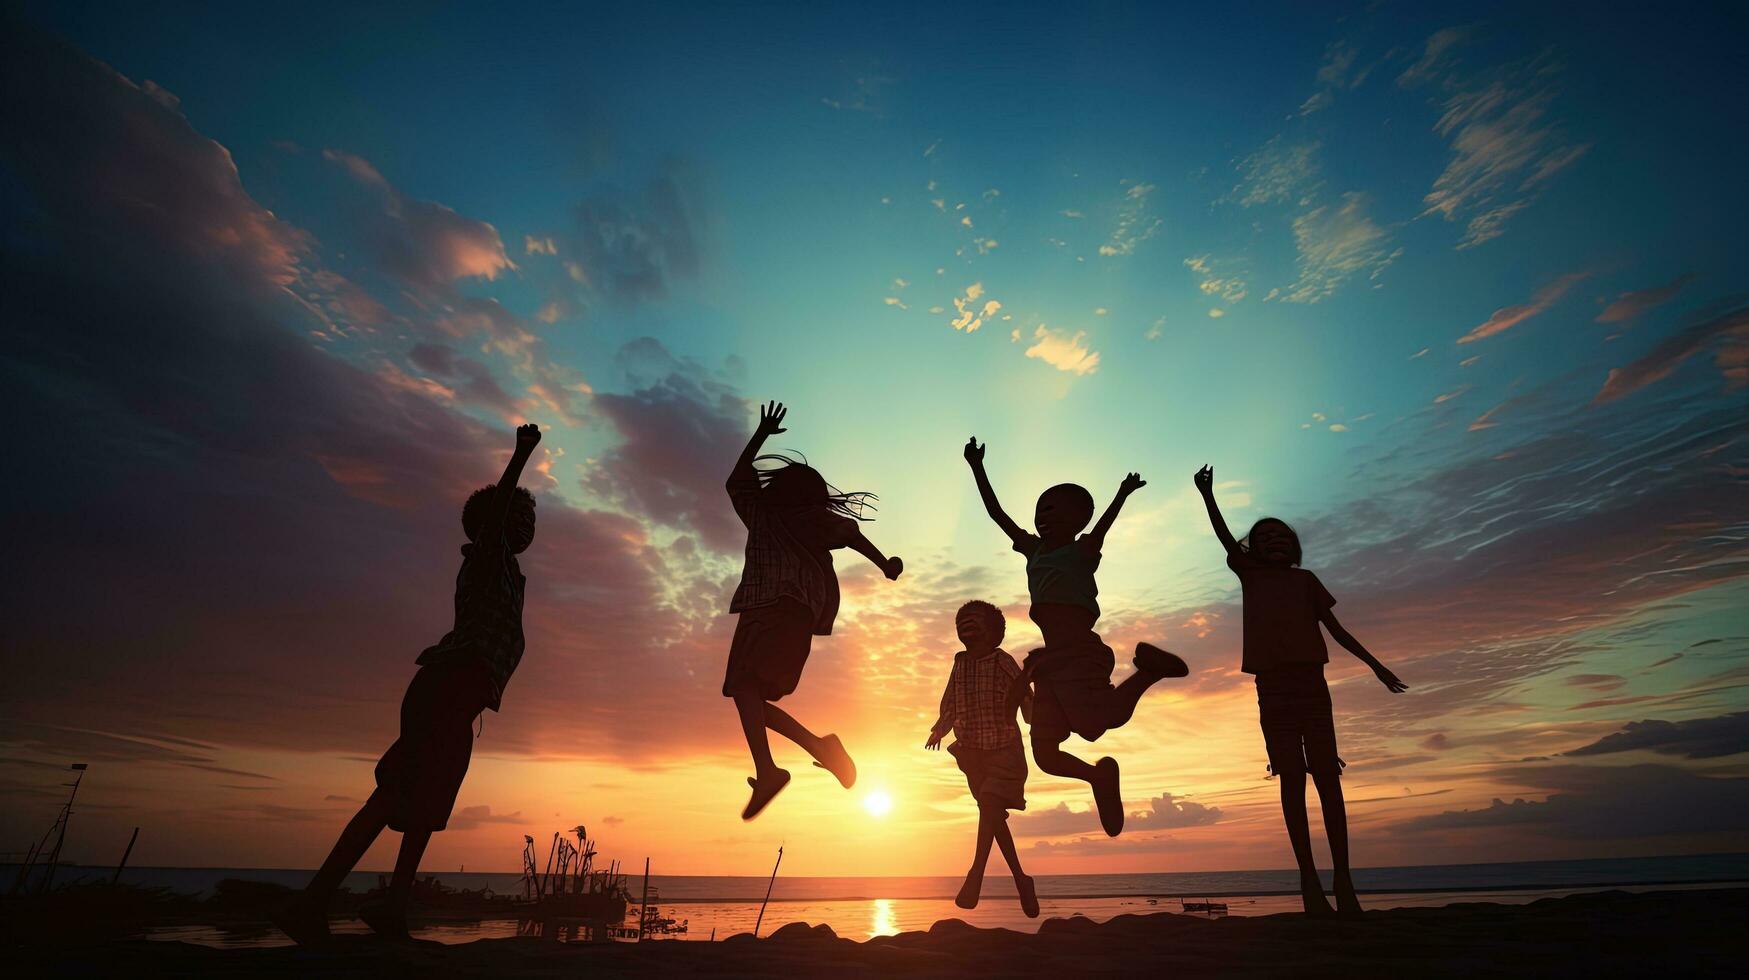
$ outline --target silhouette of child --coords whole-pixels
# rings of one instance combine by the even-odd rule
[[[524,651],[522,616],[525,580],[515,556],[531,545],[535,529],[535,500],[517,481],[542,435],[534,423],[518,427],[514,453],[498,484],[474,492],[463,505],[462,524],[470,543],[462,547],[463,560],[456,580],[454,628],[417,658],[418,667],[400,708],[400,735],[376,766],[377,787],[342,832],[329,855],[304,891],[275,915],[275,923],[299,945],[328,939],[326,909],[337,887],[386,827],[404,835],[384,902],[360,910],[360,916],[376,933],[401,939],[407,935],[407,908],[418,865],[433,833],[445,828],[470,761],[474,720],[484,709],[498,710],[503,692]]]
[[[788,431],[781,426],[788,409],[774,401],[762,408],[759,424],[725,484],[735,510],[748,529],[744,570],[729,609],[740,617],[734,632],[722,693],[734,700],[757,772],[748,781],[753,790],[741,817],[750,821],[788,784],[791,774],[774,763],[766,733],[768,728],[794,741],[849,789],[855,783],[856,767],[837,735],[817,736],[774,703],[795,690],[808,657],[813,635],[830,635],[839,604],[839,589],[830,551],[847,547],[866,557],[891,580],[898,578],[904,565],[898,557],[886,558],[861,532],[857,523],[872,494],[838,492],[814,469],[787,456],[758,454],[768,436]],[[754,468],[761,461],[776,464],[763,470]]]
[[[935,751],[950,730],[957,739],[947,750],[954,755],[978,807],[979,817],[974,860],[955,903],[964,909],[976,908],[992,841],[998,844],[1009,866],[1025,915],[1036,918],[1039,910],[1033,879],[1023,872],[1007,821],[1007,810],[1025,810],[1024,787],[1028,770],[1010,692],[1022,669],[999,645],[1005,633],[1005,618],[996,606],[977,599],[962,606],[956,616],[956,630],[965,649],[955,655],[951,673],[942,697],[940,712],[924,747]],[[1019,707],[1030,721],[1033,701],[1028,696]]]
[[[1343,628],[1331,611],[1335,601],[1314,573],[1301,567],[1301,546],[1296,534],[1284,521],[1266,517],[1255,522],[1245,540],[1235,541],[1215,501],[1212,466],[1204,466],[1193,479],[1204,499],[1213,529],[1227,554],[1227,563],[1241,582],[1243,606],[1243,671],[1254,675],[1270,770],[1279,780],[1284,819],[1301,878],[1303,902],[1307,913],[1331,914],[1313,860],[1305,801],[1305,778],[1309,771],[1318,792],[1334,866],[1333,883],[1338,909],[1345,913],[1361,912],[1350,874],[1347,828],[1330,694],[1322,671],[1329,658],[1320,622],[1337,642],[1370,667],[1392,693],[1402,693],[1407,687]]]
[[[1091,765],[1062,750],[1061,744],[1073,732],[1089,742],[1128,722],[1144,690],[1162,678],[1187,676],[1188,668],[1180,658],[1148,643],[1137,644],[1133,673],[1115,688],[1109,681],[1116,657],[1093,629],[1100,612],[1094,575],[1100,562],[1104,539],[1128,496],[1146,484],[1134,473],[1127,474],[1115,497],[1090,533],[1076,536],[1093,518],[1092,494],[1076,484],[1059,484],[1041,493],[1035,509],[1036,536],[1021,529],[1002,509],[983,466],[984,448],[973,437],[964,448],[987,513],[1011,540],[1014,550],[1025,557],[1031,603],[1029,615],[1043,635],[1045,647],[1030,652],[1010,698],[1017,703],[1029,684],[1037,689],[1030,734],[1034,757],[1041,771],[1090,783],[1102,825],[1110,837],[1121,833],[1124,817],[1118,763],[1108,756]]]

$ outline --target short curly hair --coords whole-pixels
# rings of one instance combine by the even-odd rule
[[[968,612],[980,613],[990,625],[995,635],[995,639],[998,643],[1005,637],[1006,625],[1005,616],[997,606],[984,600],[974,599],[963,604],[956,613],[955,621]]]
[[[479,488],[467,498],[462,511],[462,522],[465,533],[470,541],[475,541],[480,530],[487,520],[487,508],[492,502],[497,489],[496,485]],[[511,505],[512,509],[525,507],[532,513],[536,504],[533,494],[523,486],[514,487]]]

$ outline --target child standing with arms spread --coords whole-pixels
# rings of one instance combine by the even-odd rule
[[[837,735],[817,736],[774,703],[796,690],[814,635],[830,635],[839,604],[839,589],[830,551],[847,547],[863,555],[893,581],[903,572],[900,558],[884,556],[860,531],[857,520],[872,494],[836,492],[812,467],[783,455],[759,455],[766,438],[784,431],[785,406],[773,401],[762,408],[758,426],[725,484],[734,509],[748,529],[744,571],[729,610],[740,615],[733,638],[722,693],[734,700],[757,772],[748,781],[753,790],[741,817],[750,821],[789,783],[790,773],[774,764],[766,731],[777,731],[801,747],[848,789],[855,783],[856,767]],[[763,470],[754,467],[759,461],[776,464]]]
[[[1043,635],[1045,647],[1029,653],[1011,700],[1016,703],[1028,684],[1037,687],[1030,735],[1035,762],[1047,773],[1087,781],[1092,788],[1103,829],[1112,837],[1121,833],[1124,817],[1118,763],[1108,756],[1091,765],[1062,750],[1061,744],[1072,732],[1091,742],[1129,720],[1142,693],[1160,678],[1186,676],[1189,670],[1181,658],[1147,643],[1137,644],[1134,673],[1116,688],[1109,682],[1116,656],[1093,629],[1100,612],[1094,574],[1101,560],[1104,539],[1128,496],[1146,484],[1135,473],[1127,474],[1111,504],[1089,534],[1076,536],[1093,518],[1094,499],[1086,489],[1074,484],[1055,485],[1040,495],[1035,512],[1036,535],[1022,530],[1002,509],[983,466],[985,448],[972,439],[963,448],[988,514],[1026,560],[1032,619]]]
[[[299,945],[328,939],[326,907],[339,886],[385,827],[404,834],[384,904],[360,910],[360,916],[377,933],[394,938],[406,938],[408,902],[418,865],[433,833],[445,828],[470,761],[474,719],[485,709],[499,710],[502,692],[524,653],[522,617],[525,580],[515,556],[531,545],[535,529],[535,500],[517,481],[542,435],[535,424],[518,427],[514,452],[498,484],[475,491],[463,505],[462,524],[470,543],[462,547],[463,560],[456,582],[453,629],[416,659],[420,666],[406,692],[400,710],[400,735],[375,767],[377,787],[343,831],[330,854],[305,890],[275,916],[276,924]]]
[[[1215,500],[1212,467],[1204,466],[1193,479],[1205,502],[1211,524],[1227,555],[1227,564],[1241,581],[1243,604],[1243,671],[1255,675],[1261,722],[1271,770],[1279,780],[1283,815],[1301,877],[1302,898],[1308,914],[1331,914],[1314,865],[1305,802],[1305,776],[1310,772],[1319,796],[1334,867],[1333,884],[1338,909],[1344,913],[1361,912],[1350,875],[1348,837],[1330,695],[1322,670],[1329,659],[1320,624],[1346,649],[1369,666],[1390,692],[1402,693],[1407,687],[1340,625],[1332,610],[1335,601],[1314,573],[1301,568],[1301,548],[1296,534],[1283,520],[1265,517],[1256,522],[1243,542],[1234,539]]]
[[[950,730],[957,738],[947,751],[954,755],[979,809],[979,820],[973,865],[955,901],[960,908],[976,908],[992,841],[998,844],[1009,866],[1025,915],[1036,918],[1040,911],[1032,878],[1023,872],[1007,821],[1007,810],[1025,810],[1024,788],[1028,768],[1009,694],[1022,669],[999,645],[1005,633],[1005,618],[996,606],[976,599],[963,605],[956,615],[956,631],[966,649],[956,654],[938,717],[924,746],[935,751]],[[1032,700],[1029,696],[1019,706],[1024,715],[1031,720]]]

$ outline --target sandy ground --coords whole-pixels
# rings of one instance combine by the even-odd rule
[[[1126,915],[1102,924],[1079,918],[1048,920],[1036,936],[942,920],[929,930],[857,942],[838,938],[825,926],[790,925],[761,940],[743,934],[716,943],[652,942],[641,944],[570,945],[537,939],[501,939],[449,946],[347,937],[321,950],[289,948],[224,950],[173,942],[121,941],[82,946],[12,947],[5,959],[24,969],[13,976],[320,976],[345,977],[458,976],[474,977],[645,976],[1052,976],[1064,978],[1098,975],[1213,976],[1484,977],[1504,974],[1546,976],[1742,976],[1749,957],[1749,889],[1637,893],[1605,892],[1542,900],[1528,905],[1466,904],[1369,912],[1356,919],[1310,919],[1298,914],[1211,920],[1175,914]]]

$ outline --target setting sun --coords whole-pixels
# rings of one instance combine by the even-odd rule
[[[885,817],[892,809],[893,802],[889,794],[883,790],[876,790],[866,795],[863,800],[863,806],[871,816],[878,818]]]

